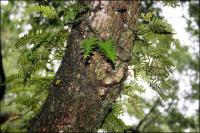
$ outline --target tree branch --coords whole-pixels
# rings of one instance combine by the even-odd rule
[[[160,116],[161,114],[162,113],[158,113],[150,120],[148,120],[150,121],[146,123],[143,127],[142,131],[143,131],[152,123],[156,120],[156,118]],[[168,108],[163,111],[164,112],[168,112],[171,107],[173,104],[173,99],[171,103],[170,101]]]
[[[160,102],[160,101],[161,100],[157,99],[153,106],[150,110],[148,114],[146,114],[144,118],[140,121],[136,128],[136,130],[140,130],[139,129],[141,126],[146,120],[150,115],[152,112],[153,114],[153,112],[157,106]]]

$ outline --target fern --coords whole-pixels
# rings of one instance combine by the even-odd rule
[[[28,44],[32,44],[30,45],[37,43],[35,42],[39,42],[43,41],[43,39],[48,37],[49,35],[50,37],[50,33],[48,33],[40,32],[42,33],[38,32],[30,31],[30,32],[19,39],[18,40],[15,45],[16,48],[22,47],[27,45]]]
[[[41,12],[43,16],[48,18],[53,19],[57,17],[58,15],[54,7],[50,6],[38,5],[34,5],[36,6],[30,6],[29,9],[28,7],[26,11],[29,12]]]
[[[106,40],[99,40],[95,37],[89,37],[91,38],[87,38],[83,40],[81,47],[83,50],[83,55],[84,59],[87,59],[89,56],[90,58],[90,56],[96,46],[99,50],[99,51],[103,53],[105,57],[107,57],[110,61],[111,59],[112,63],[115,63],[116,59],[116,50],[114,42],[110,39]]]
[[[126,83],[124,88],[121,93],[123,98],[118,98],[115,104],[114,104],[112,112],[107,116],[105,121],[102,127],[104,129],[107,131],[111,132],[113,131],[122,132],[128,128],[128,126],[124,125],[123,121],[119,118],[118,117],[125,112],[127,112],[130,114],[136,114],[136,116],[141,116],[143,113],[141,104],[142,104],[141,98],[139,95],[139,94],[144,92],[144,88],[141,86],[136,82],[129,82],[131,83]],[[124,104],[127,107],[125,108],[124,109]]]
[[[8,120],[4,126],[6,127],[4,128],[11,128],[13,125],[17,127],[18,125],[20,128],[19,132],[26,131],[26,129],[28,122],[39,110],[41,106],[47,95],[47,87],[50,87],[46,85],[48,85],[51,83],[52,79],[52,78],[47,77],[39,78],[31,83],[31,86],[29,86],[23,87],[22,84],[23,86],[22,82],[19,82],[21,78],[22,77],[17,77],[10,85],[9,83],[9,88],[8,95],[6,96],[11,96],[7,102],[2,103],[2,106],[4,106],[12,112],[18,113],[17,114],[18,118],[13,121],[11,127],[8,126],[10,126],[9,123],[12,122]],[[17,95],[17,97],[14,97],[14,95]],[[14,131],[16,132],[16,128]],[[40,86],[39,84],[40,82]]]
[[[116,50],[115,45],[113,41],[114,40],[108,39],[110,40],[102,41],[98,42],[98,47],[101,52],[104,53],[104,54],[108,59],[112,61],[112,63],[115,63],[116,59]]]
[[[90,55],[94,49],[97,45],[97,43],[98,39],[95,37],[89,37],[91,38],[87,38],[83,41],[81,46],[82,46],[83,51],[83,55],[84,59],[87,59]]]
[[[16,48],[18,48],[27,44],[31,41],[32,36],[29,34],[30,35],[27,34],[25,35],[19,39],[18,40],[15,45]]]

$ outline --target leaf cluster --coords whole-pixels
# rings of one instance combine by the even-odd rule
[[[149,13],[146,14],[141,16],[142,21],[138,26],[138,33],[136,39],[135,45],[133,49],[133,56],[131,64],[133,67],[134,74],[135,78],[140,77],[144,79],[149,83],[150,87],[158,92],[162,98],[165,98],[167,91],[167,89],[171,88],[168,79],[170,75],[171,69],[174,65],[172,61],[170,60],[169,55],[173,46],[179,47],[179,42],[178,40],[173,38],[173,30],[171,26],[163,19],[149,15]]]
[[[112,39],[104,40],[99,40],[98,38],[94,37],[90,37],[85,39],[84,39],[81,46],[82,46],[83,51],[83,55],[84,59],[88,59],[91,55],[92,53],[95,49],[96,48],[101,52],[103,53],[105,57],[106,57],[114,64],[116,60],[116,50],[115,45]]]
[[[26,83],[31,76],[33,74],[39,70],[45,69],[46,68],[47,70],[47,63],[52,63],[53,60],[49,57],[53,55],[54,59],[59,59],[62,57],[64,49],[64,45],[66,41],[68,34],[67,30],[64,30],[63,27],[51,27],[45,30],[37,29],[36,31],[32,30],[26,35],[19,39],[15,46],[17,47],[15,48],[24,47],[23,52],[20,56],[18,60],[18,63],[21,69],[20,69],[22,73],[24,80],[24,84]]]
[[[57,17],[58,15],[54,7],[52,6],[37,5],[32,6],[28,7],[26,11],[29,13],[36,12],[41,12],[43,16],[49,18],[49,19],[53,19]]]

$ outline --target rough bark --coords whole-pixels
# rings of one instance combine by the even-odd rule
[[[68,40],[64,57],[60,66],[55,76],[55,78],[49,90],[48,96],[39,114],[30,121],[29,132],[76,132],[95,131],[100,127],[106,116],[120,92],[123,86],[123,81],[125,80],[130,57],[134,42],[134,34],[131,30],[135,29],[138,16],[138,2],[136,0],[132,1],[94,1],[89,3],[95,8],[99,4],[101,8],[99,8],[88,13],[85,19],[79,25],[74,25]],[[104,39],[111,38],[116,42],[117,60],[114,68],[109,61],[107,61],[103,55],[97,51],[93,52],[91,58],[87,63],[82,57],[81,43],[85,37],[86,38],[94,35]]]

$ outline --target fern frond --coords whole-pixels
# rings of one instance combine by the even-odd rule
[[[115,63],[116,57],[116,50],[115,45],[113,41],[114,40],[108,39],[110,40],[99,40],[95,37],[89,37],[91,38],[87,38],[83,40],[81,47],[83,50],[83,55],[84,59],[86,59],[90,56],[96,46],[99,50],[99,51],[103,53],[105,57],[107,57],[110,61],[111,59],[112,63]]]
[[[166,78],[169,76],[169,73],[165,67],[161,67],[155,66],[154,65],[150,66],[146,65],[148,66],[144,66],[146,67],[144,68],[147,76],[151,79],[155,77],[159,77]]]
[[[16,48],[27,46],[27,44],[33,45],[34,49],[36,49],[42,46],[49,47],[58,47],[58,45],[62,45],[63,47],[64,42],[65,42],[68,35],[68,31],[63,29],[62,25],[61,27],[51,27],[44,30],[43,29],[39,29],[36,31],[31,31],[27,34],[20,38],[15,44]],[[54,44],[55,43],[57,44]]]
[[[89,38],[85,38],[87,39],[83,40],[81,47],[83,50],[83,55],[84,59],[87,59],[89,57],[93,50],[97,45],[97,43],[98,39],[95,37],[91,37]]]
[[[114,44],[113,40],[109,39],[110,40],[102,41],[98,42],[98,47],[101,52],[104,53],[104,54],[108,59],[112,61],[112,63],[115,63],[116,59],[116,53],[115,42]]]
[[[41,12],[43,16],[48,18],[53,19],[57,17],[58,15],[54,7],[50,6],[38,5],[33,5],[35,6],[30,6],[29,9],[28,7],[26,11],[29,12]]]

